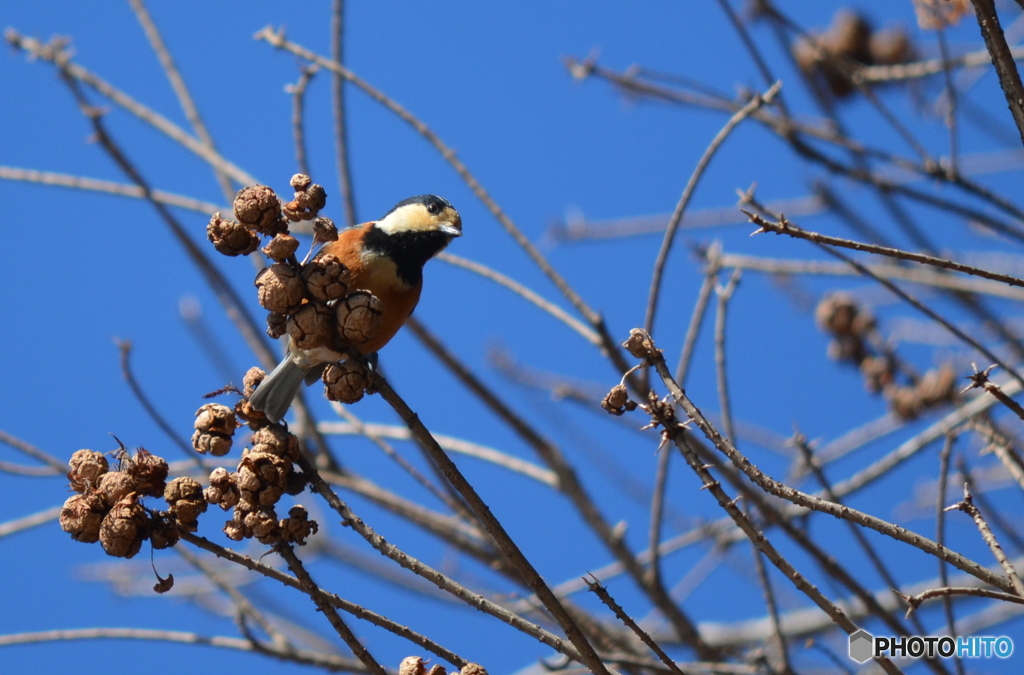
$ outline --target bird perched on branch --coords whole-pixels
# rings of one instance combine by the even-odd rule
[[[379,321],[371,335],[350,345],[374,362],[377,351],[390,341],[412,313],[421,297],[424,264],[444,249],[452,239],[462,235],[461,217],[448,201],[435,195],[422,195],[402,200],[380,219],[341,232],[337,240],[324,246],[313,262],[333,256],[348,269],[348,289],[368,292],[378,299]],[[345,360],[348,356],[329,345],[302,350],[290,337],[288,353],[279,365],[259,384],[250,398],[250,405],[276,423],[282,419],[303,382],[309,384],[318,379],[327,364]]]

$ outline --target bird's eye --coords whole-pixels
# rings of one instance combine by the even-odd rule
[[[439,213],[441,209],[441,205],[436,202],[432,202],[427,205],[428,214],[435,215]]]

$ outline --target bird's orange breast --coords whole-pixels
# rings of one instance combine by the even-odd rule
[[[369,223],[360,227],[341,231],[339,239],[324,246],[321,254],[336,255],[349,270],[352,277],[350,289],[368,291],[380,300],[383,310],[382,322],[376,339],[360,347],[360,351],[365,354],[376,352],[391,340],[412,313],[418,302],[422,287],[421,283],[414,286],[407,285],[398,277],[396,263],[385,255],[365,251],[362,245],[362,234],[374,223]]]

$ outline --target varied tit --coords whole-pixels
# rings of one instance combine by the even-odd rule
[[[421,195],[401,201],[379,220],[342,231],[337,240],[324,246],[317,256],[334,255],[349,269],[351,276],[350,290],[367,290],[380,300],[383,312],[378,337],[358,349],[373,361],[378,350],[388,343],[412,313],[421,296],[423,265],[444,249],[452,239],[462,235],[461,217],[448,201],[435,195]],[[289,339],[288,353],[282,361],[258,386],[250,399],[250,404],[276,423],[282,419],[303,382],[310,384],[319,378],[326,364],[346,359],[345,355],[324,347],[311,350],[301,350]]]

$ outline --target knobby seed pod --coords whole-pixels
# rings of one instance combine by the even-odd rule
[[[140,447],[133,458],[122,460],[122,471],[127,473],[135,479],[137,484],[136,490],[140,495],[158,497],[163,494],[165,487],[165,481],[168,475],[169,469],[167,462],[162,458],[151,453]]]
[[[317,301],[311,301],[303,305],[289,317],[287,324],[287,331],[293,342],[300,349],[312,349],[326,345],[332,342],[335,334],[333,325],[334,311],[326,305]]]
[[[96,493],[74,494],[67,499],[63,506],[59,517],[59,521],[62,529],[71,535],[74,540],[86,543],[94,543],[99,540],[99,535],[102,522],[109,509],[103,497]]]
[[[323,372],[322,379],[325,385],[325,395],[329,400],[349,404],[354,404],[363,398],[364,393],[371,383],[369,374],[363,366],[353,360],[348,360],[343,362],[329,364]]]
[[[132,494],[116,503],[103,519],[99,533],[99,540],[107,554],[116,557],[132,558],[141,548],[142,543],[148,536],[149,516],[144,508],[138,501],[138,497]]]
[[[209,486],[203,492],[204,499],[210,504],[218,505],[225,511],[239,503],[239,492],[235,482],[235,474],[229,472],[220,466],[212,471],[209,477]]]
[[[272,189],[262,185],[256,185],[241,189],[237,194],[233,206],[236,218],[245,226],[261,234],[274,236],[287,230],[287,225],[282,219],[282,209],[280,201]]]
[[[271,338],[276,339],[284,335],[287,331],[287,316],[276,312],[270,312],[267,317],[267,333]]]
[[[261,250],[264,254],[276,262],[283,262],[294,256],[300,242],[289,234],[279,233]]]
[[[299,447],[297,437],[279,424],[274,424],[259,430],[252,436],[252,452],[271,454],[292,461],[299,459]]]
[[[81,449],[74,453],[69,462],[70,469],[67,474],[72,489],[77,492],[84,492],[89,488],[97,487],[101,476],[109,471],[109,462],[103,453],[87,449]]]
[[[460,671],[461,675],[488,675],[487,670],[479,664],[471,662],[462,667]]]
[[[105,474],[101,477],[98,489],[99,494],[102,496],[107,505],[112,506],[128,496],[138,491],[138,480],[132,475],[125,471],[113,471]]]
[[[293,222],[316,219],[320,210],[326,205],[326,192],[322,186],[311,182],[310,178],[302,174],[296,174],[291,182],[295,192],[293,201],[283,204],[284,217]]]
[[[207,503],[204,497],[202,485],[190,477],[178,477],[168,483],[163,495],[165,500],[168,504],[170,513],[174,515],[180,525],[193,532],[198,528],[198,516],[207,510]]]
[[[261,368],[255,367],[251,367],[245,374],[243,378],[243,395],[247,398],[253,394],[256,388],[266,377],[266,373]]]
[[[253,431],[263,428],[271,423],[264,412],[253,408],[248,399],[240,399],[235,405],[234,409],[235,415]]]
[[[350,272],[337,256],[331,255],[324,255],[306,264],[303,271],[306,287],[311,296],[323,302],[327,302],[344,297],[347,292],[351,279]]]
[[[280,536],[283,541],[305,546],[307,538],[318,532],[318,524],[313,520],[309,520],[307,510],[300,505],[295,505],[289,511],[289,517],[279,521]]]
[[[232,256],[247,255],[255,251],[260,245],[260,236],[236,221],[221,218],[219,211],[212,216],[207,226],[207,236],[217,251],[226,256]]]
[[[254,282],[258,290],[258,302],[269,311],[285,315],[290,314],[299,308],[305,295],[305,284],[295,269],[288,265],[281,263],[275,263],[262,270],[258,273]]]
[[[313,226],[314,234],[313,240],[314,244],[332,242],[338,240],[338,229],[334,222],[329,218],[323,217],[319,217],[314,220]]]
[[[236,484],[239,490],[240,500],[253,507],[270,506],[277,503],[283,495],[288,486],[288,474],[291,470],[291,462],[283,458],[269,453],[250,451],[244,455],[236,473]]]
[[[383,309],[381,302],[377,297],[366,291],[356,291],[351,293],[337,304],[336,311],[337,326],[341,337],[344,341],[358,348],[370,343],[377,335],[381,324]]]
[[[192,439],[192,443],[197,452],[204,454],[209,453],[215,456],[222,456],[228,453],[231,447],[233,434],[238,425],[234,411],[226,406],[215,403],[202,405],[197,411],[194,426],[195,430]]]
[[[601,402],[601,407],[612,415],[620,416],[626,412],[636,409],[637,403],[629,399],[626,387],[620,383],[611,389]]]
[[[252,511],[244,514],[243,521],[246,529],[251,532],[251,536],[255,537],[260,543],[267,544],[274,544],[280,542],[280,532],[277,517],[272,508],[268,507],[257,511]]]

